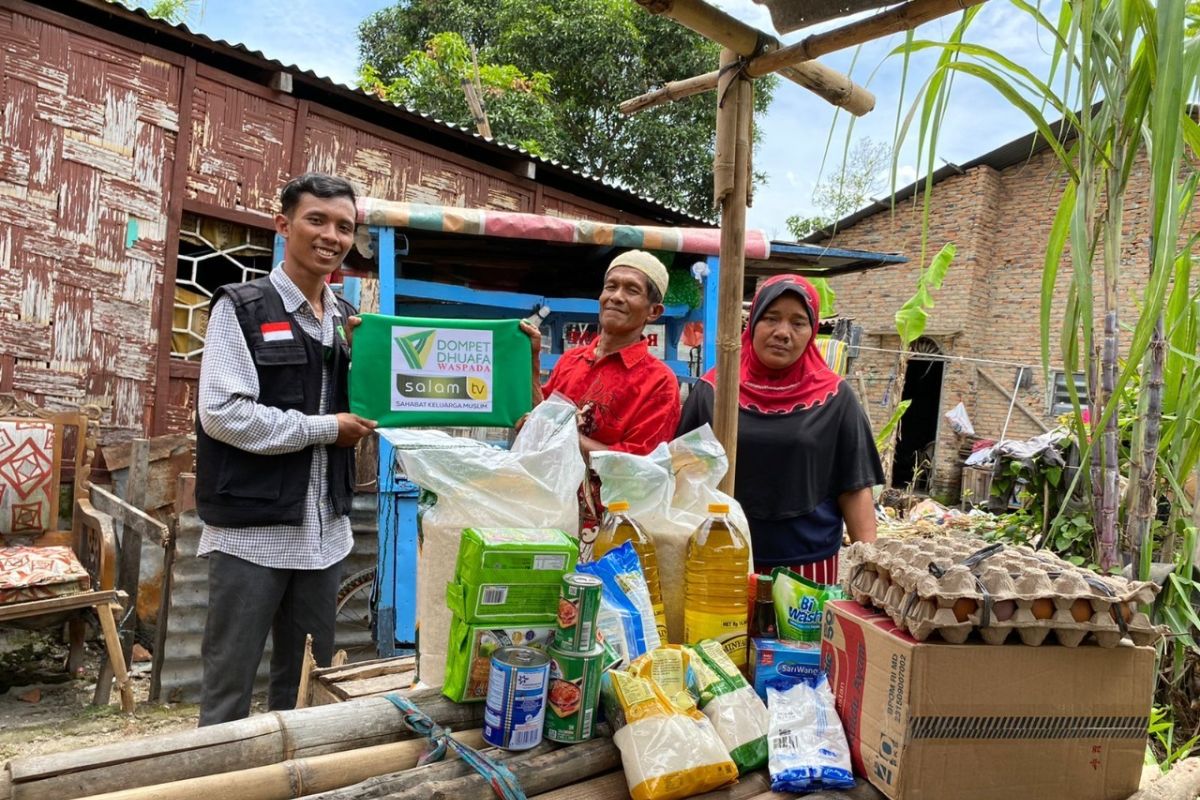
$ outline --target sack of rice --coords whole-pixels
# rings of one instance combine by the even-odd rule
[[[380,432],[395,448],[398,465],[408,479],[437,496],[435,502],[421,513],[417,576],[417,678],[427,686],[441,686],[444,682],[451,613],[446,604],[446,585],[452,581],[462,532],[466,528],[556,528],[578,538],[577,490],[584,476],[585,467],[579,449],[574,404],[556,395],[533,409],[510,450],[499,450],[468,439],[451,437],[439,431],[388,429]]]

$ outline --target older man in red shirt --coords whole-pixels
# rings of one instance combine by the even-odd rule
[[[666,268],[655,256],[634,249],[617,256],[608,267],[599,301],[599,335],[561,356],[544,387],[538,386],[541,335],[533,326],[523,322],[523,330],[531,337],[534,356],[533,370],[536,401],[556,391],[566,396],[579,407],[580,448],[586,459],[593,451],[614,450],[644,455],[672,437],[680,417],[678,381],[671,369],[649,353],[647,340],[642,336],[645,326],[661,317],[669,277]],[[593,491],[582,494],[581,544],[588,549],[599,520],[598,481],[591,479]]]

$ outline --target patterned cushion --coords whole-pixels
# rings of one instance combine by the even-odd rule
[[[87,591],[90,587],[90,578],[72,550],[67,547],[42,547],[12,546],[0,548],[0,604],[43,599]]]
[[[35,420],[7,420],[0,420],[0,534],[40,534],[49,526],[51,517],[51,495],[54,471],[54,427],[52,423]]]

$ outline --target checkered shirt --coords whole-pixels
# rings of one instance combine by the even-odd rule
[[[269,568],[314,570],[327,568],[344,558],[352,548],[350,517],[337,515],[328,496],[326,445],[337,441],[337,416],[325,413],[330,386],[328,365],[322,366],[322,394],[317,416],[258,404],[259,384],[256,369],[230,299],[222,296],[213,307],[209,318],[199,386],[199,417],[204,429],[212,438],[255,454],[280,454],[311,448],[313,455],[302,523],[298,526],[284,525],[233,527],[204,526],[198,550],[200,556],[217,551]],[[324,290],[324,316],[318,320],[306,298],[281,268],[272,270],[269,280],[280,293],[285,310],[296,319],[304,333],[328,347],[333,345],[335,330],[341,319],[338,303],[327,285]]]

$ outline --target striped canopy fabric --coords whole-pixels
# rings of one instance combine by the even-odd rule
[[[416,230],[652,250],[718,256],[720,247],[720,230],[716,228],[692,228],[624,225],[525,213],[463,208],[390,201],[373,198],[358,198],[358,218],[360,223]],[[765,260],[770,257],[770,241],[762,230],[746,230],[745,258]]]

